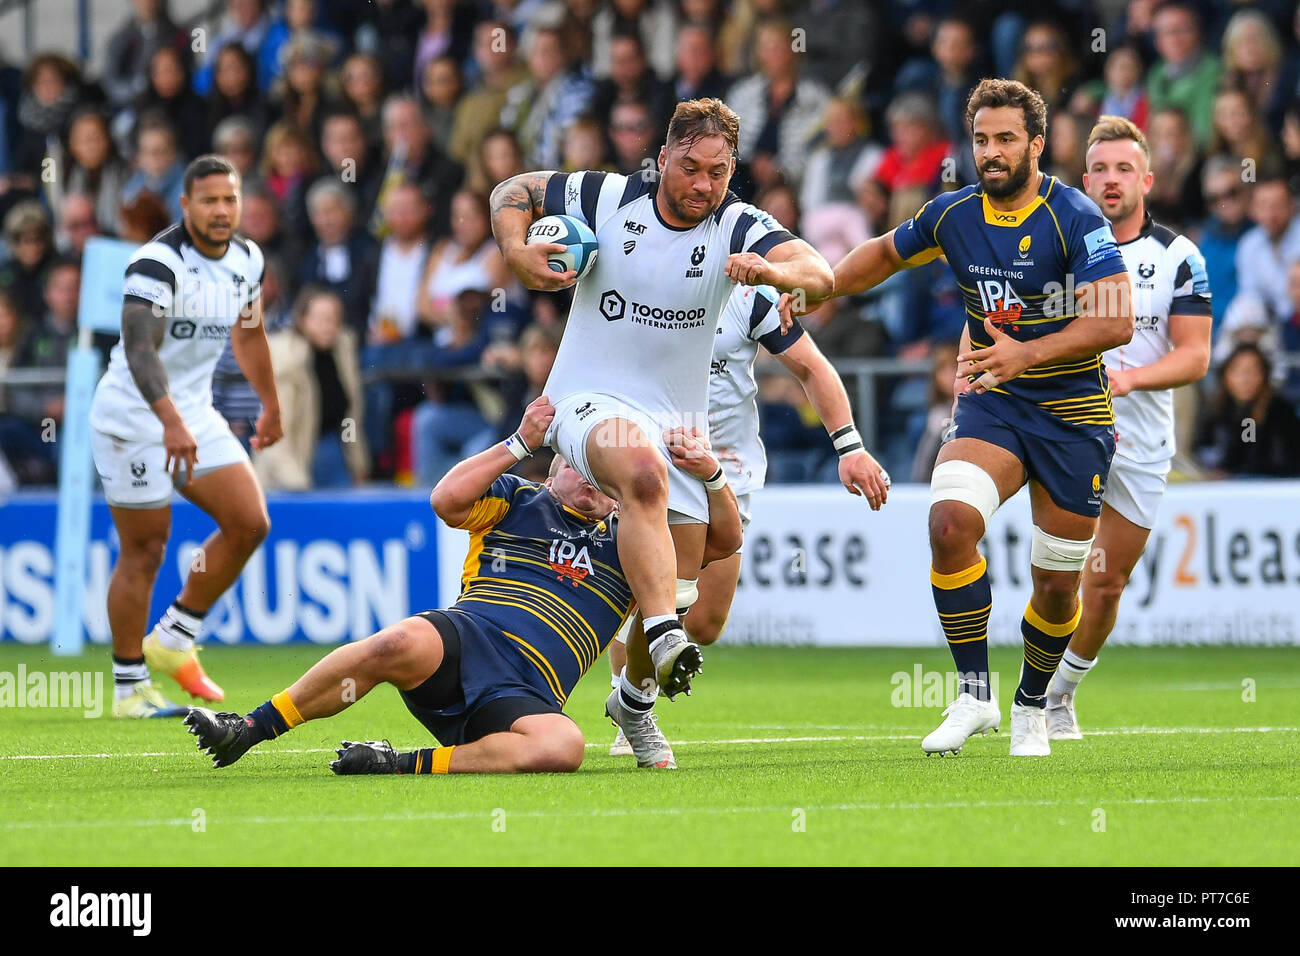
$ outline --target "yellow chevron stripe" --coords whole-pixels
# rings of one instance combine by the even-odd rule
[[[566,698],[557,674],[542,654],[528,642],[509,632],[502,632],[520,647],[521,655],[536,667],[541,674],[555,696],[557,703],[562,707]]]
[[[980,614],[991,611],[991,603],[983,608],[971,611],[953,612],[938,612],[939,618],[957,618],[965,616],[971,616]]]
[[[952,590],[972,583],[984,574],[987,564],[986,560],[982,555],[978,562],[970,567],[961,571],[948,574],[942,574],[931,568],[931,581],[934,586],[944,590]]]
[[[538,601],[556,615],[554,626],[563,637],[565,632],[584,645],[588,644],[596,651],[593,657],[599,655],[599,641],[593,628],[576,610],[554,594],[531,583],[485,576],[475,579],[478,589],[485,589],[482,593],[492,594],[499,597]],[[524,604],[524,610],[537,611],[531,604]],[[466,596],[471,596],[475,591],[467,591]]]

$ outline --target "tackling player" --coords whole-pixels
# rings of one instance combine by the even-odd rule
[[[431,505],[442,520],[471,534],[459,598],[451,608],[418,613],[364,640],[335,649],[286,690],[244,716],[192,707],[185,721],[218,768],[233,763],[254,744],[277,736],[304,721],[336,715],[382,682],[397,687],[406,706],[443,746],[399,754],[389,744],[344,742],[332,767],[338,773],[447,773],[573,771],[585,754],[582,733],[561,710],[576,683],[598,658],[632,608],[632,593],[620,567],[621,520],[613,502],[557,456],[544,486],[505,473],[517,462],[512,448],[503,442],[455,466],[432,491]],[[729,553],[739,544],[740,520],[733,495],[725,485],[709,493],[708,557]],[[701,442],[682,432],[668,438],[676,464],[698,481],[719,467]],[[529,405],[514,440],[538,448],[557,411],[544,395]],[[637,754],[641,766],[675,767],[670,747],[652,734],[638,734],[651,748]]]
[[[1153,184],[1146,137],[1130,120],[1102,115],[1089,136],[1083,187],[1110,221],[1134,287],[1135,330],[1130,343],[1108,350],[1103,357],[1113,399],[1117,441],[1101,512],[1095,547],[1099,555],[1083,570],[1082,617],[1049,687],[1046,710],[1050,738],[1080,739],[1074,704],[1078,685],[1093,665],[1115,622],[1122,592],[1145,546],[1161,500],[1175,447],[1173,388],[1201,380],[1210,361],[1212,320],[1210,290],[1204,259],[1192,241],[1153,221],[1145,208],[1145,196]]]
[[[874,511],[886,503],[890,478],[864,446],[853,422],[848,397],[838,373],[796,319],[783,331],[779,292],[769,286],[737,286],[730,295],[715,337],[709,392],[709,437],[736,495],[743,528],[749,527],[751,495],[763,487],[767,468],[766,454],[759,432],[758,389],[753,370],[760,346],[776,358],[800,381],[812,406],[827,429],[839,457],[839,478],[849,493],[865,497]],[[699,600],[682,620],[692,641],[707,646],[717,641],[723,633],[735,595],[742,559],[739,552],[708,565],[699,575]],[[609,651],[615,687],[626,661],[625,631],[621,631]],[[621,728],[610,751],[613,755],[632,754],[634,749]]]
[[[830,267],[818,252],[780,227],[769,214],[739,200],[727,187],[735,168],[739,120],[720,99],[679,102],[658,156],[658,175],[532,172],[513,177],[496,187],[491,199],[493,232],[511,269],[529,289],[556,290],[572,283],[576,275],[549,270],[546,257],[561,246],[525,243],[526,228],[538,217],[563,213],[583,220],[599,238],[601,251],[593,270],[576,288],[564,338],[545,390],[555,399],[556,418],[545,440],[590,482],[621,503],[620,555],[645,625],[633,631],[627,676],[606,707],[622,726],[650,711],[660,686],[670,697],[688,688],[703,659],[697,646],[687,639],[677,615],[694,603],[708,512],[702,486],[669,466],[662,433],[677,427],[704,431],[707,425],[709,364],[722,309],[736,281],[829,297],[834,284]]]
[[[855,249],[834,269],[837,296],[868,290],[899,270],[946,256],[962,291],[968,313],[957,365],[958,386],[952,437],[942,446],[932,478],[929,522],[932,594],[960,679],[958,698],[945,710],[945,721],[921,743],[925,753],[958,751],[971,735],[998,729],[1002,718],[989,681],[987,629],[992,603],[986,562],[977,549],[992,513],[1028,480],[1034,526],[1031,551],[1033,593],[1023,615],[1024,662],[1011,711],[1011,755],[1050,754],[1044,711],[1048,683],[1079,621],[1079,578],[1092,545],[1114,443],[1110,395],[1099,353],[1128,342],[1134,333],[1129,278],[1109,224],[1087,196],[1037,169],[1044,144],[1046,106],[1041,96],[1017,81],[984,79],[966,103],[979,184],[937,196],[902,226]]]
[[[265,449],[283,436],[278,399],[263,321],[260,290],[265,260],[256,244],[237,235],[241,214],[240,174],[227,159],[210,154],[193,160],[183,174],[182,218],[136,251],[126,268],[120,339],[94,395],[90,414],[92,453],[120,542],[120,552],[109,581],[107,607],[112,637],[116,717],[150,717],[178,713],[149,680],[150,668],[169,674],[190,694],[211,701],[224,699],[223,690],[208,678],[198,660],[194,640],[205,614],[235,579],[270,529],[265,500],[243,447],[212,404],[211,381],[214,367],[229,340],[238,363],[264,406],[251,445]],[[148,636],[143,638],[154,585],[170,534],[170,504],[173,488],[212,517],[218,526],[193,559],[181,591]]]

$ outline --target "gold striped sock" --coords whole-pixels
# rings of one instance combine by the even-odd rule
[[[274,695],[271,699],[271,704],[286,722],[288,728],[291,729],[303,723],[304,720],[290,698],[287,690]]]
[[[454,746],[438,747],[433,751],[431,772],[434,774],[446,774],[450,772],[449,768],[452,754],[456,747]]]

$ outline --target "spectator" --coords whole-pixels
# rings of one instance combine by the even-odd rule
[[[1171,0],[1160,5],[1153,15],[1154,40],[1160,59],[1149,71],[1147,77],[1147,92],[1153,112],[1175,107],[1189,120],[1196,147],[1203,149],[1210,139],[1213,99],[1221,77],[1218,59],[1204,49],[1199,15],[1191,4],[1182,0]]]
[[[1237,248],[1236,266],[1239,294],[1252,293],[1262,298],[1275,316],[1285,316],[1291,312],[1285,267],[1292,261],[1300,258],[1300,220],[1295,215],[1294,200],[1285,181],[1277,176],[1259,180],[1250,189],[1250,216],[1255,225],[1243,235]]]
[[[212,135],[213,151],[231,161],[236,168],[245,187],[259,179],[259,172],[257,162],[261,132],[252,121],[241,115],[231,115],[220,122],[214,129]]]
[[[1143,65],[1140,53],[1135,46],[1125,45],[1114,49],[1107,55],[1102,79],[1091,82],[1080,88],[1071,102],[1070,111],[1095,119],[1098,115],[1112,115],[1126,117],[1145,132],[1150,118],[1150,104],[1142,85]]]
[[[732,82],[718,68],[715,34],[709,27],[698,23],[689,23],[678,32],[675,60],[676,70],[672,83],[672,89],[675,100],[682,101],[699,98],[723,98]]]
[[[314,143],[302,129],[285,120],[272,125],[266,136],[261,167],[262,180],[280,204],[283,211],[292,211],[302,200],[302,195],[319,169]],[[297,223],[286,224],[294,231]]]
[[[25,320],[33,320],[41,314],[47,272],[55,258],[52,227],[40,203],[35,200],[25,200],[13,206],[3,220],[3,232],[9,258],[0,268],[0,289],[11,297]]]
[[[306,202],[316,241],[304,257],[299,275],[299,286],[320,285],[337,293],[343,301],[348,325],[360,339],[365,335],[374,294],[379,261],[379,246],[375,239],[356,225],[354,198],[346,186],[332,179],[321,179],[307,190]]]
[[[364,412],[355,334],[346,324],[342,300],[334,293],[311,286],[303,290],[295,304],[292,325],[268,336],[282,412],[287,413],[284,440],[254,456],[254,465],[263,487],[302,490],[313,488],[337,488],[364,482],[369,470],[368,452],[360,425]]]
[[[640,102],[648,105],[657,129],[665,130],[676,103],[671,85],[655,76],[649,66],[640,36],[637,32],[616,33],[610,40],[610,63],[608,76],[596,82],[590,110],[599,123],[608,124],[613,107],[623,102]]]
[[[726,75],[741,76],[751,73],[757,68],[755,54],[756,46],[755,42],[756,32],[764,19],[780,19],[786,16],[790,0],[735,0],[730,5],[718,34],[719,66]]]
[[[1294,92],[1282,84],[1283,49],[1277,30],[1266,14],[1257,9],[1241,9],[1231,17],[1224,30],[1222,41],[1222,84],[1224,88],[1240,90],[1253,103],[1260,105],[1267,127],[1276,132],[1280,129],[1283,112]]]
[[[60,203],[56,243],[60,256],[80,262],[84,253],[86,242],[91,238],[101,233],[95,214],[95,207],[92,198],[88,194],[77,192],[68,192],[63,195]]]
[[[204,96],[211,89],[216,57],[226,45],[238,42],[256,61],[271,27],[271,19],[265,8],[264,0],[228,0],[223,29],[210,42],[208,59],[195,76],[194,90]],[[263,92],[269,89],[273,76],[260,76],[259,85]]]
[[[160,118],[144,117],[136,132],[136,170],[127,181],[120,195],[123,202],[131,202],[142,192],[148,191],[163,201],[173,222],[181,218],[180,198],[183,191],[183,177],[185,165],[178,153],[174,129]]]
[[[755,205],[768,213],[784,228],[794,234],[801,234],[800,221],[801,212],[797,196],[792,188],[784,183],[777,183],[759,193],[755,198]]]
[[[1153,185],[1146,198],[1146,206],[1153,218],[1176,230],[1196,221],[1205,213],[1200,187],[1201,162],[1191,128],[1185,115],[1178,109],[1160,108],[1153,113],[1148,138],[1151,151],[1151,171],[1153,175]]]
[[[522,150],[512,133],[499,128],[492,131],[481,141],[477,155],[469,168],[465,184],[470,191],[487,195],[500,183],[513,176],[526,171]]]
[[[333,62],[342,46],[340,38],[332,31],[321,27],[317,0],[285,0],[283,7],[283,16],[273,21],[261,46],[258,58],[258,72],[268,89],[274,88],[275,82],[283,77],[287,63],[285,57],[285,49],[295,41],[310,41],[320,49],[326,51],[326,65]]]
[[[233,117],[239,117],[253,128],[255,139],[259,139],[271,123],[266,102],[258,86],[257,65],[252,56],[239,44],[229,44],[216,55],[213,84],[207,95],[207,125],[214,130],[213,145],[217,149],[215,131],[224,120]]]
[[[438,59],[455,55],[468,47],[475,18],[471,10],[456,0],[424,0],[426,16],[424,25],[418,36],[413,73],[402,86],[421,90],[428,66]],[[440,143],[446,144],[447,139],[440,139]]]
[[[390,183],[412,182],[418,185],[432,206],[432,229],[435,234],[446,234],[449,228],[451,197],[462,182],[463,169],[432,140],[432,133],[415,99],[409,95],[400,94],[389,97],[384,106],[384,137],[387,154],[385,180],[380,192],[376,221],[372,221],[372,231],[382,237],[385,227],[382,218],[383,193]]]
[[[978,79],[978,61],[979,46],[972,24],[963,18],[949,15],[938,22],[930,46],[930,57],[916,58],[905,65],[894,83],[900,92],[916,91],[926,93],[937,105],[937,114],[946,138],[953,143],[970,144],[970,132],[965,116],[966,102]],[[973,161],[970,179],[974,178]]]
[[[484,139],[498,124],[510,90],[527,79],[527,69],[516,61],[514,34],[501,22],[489,20],[480,22],[474,29],[472,49],[473,64],[477,69],[478,77],[457,105],[449,147],[451,156],[461,163],[472,164]]]
[[[1261,121],[1256,105],[1243,90],[1225,88],[1217,93],[1214,99],[1213,127],[1208,154],[1251,160],[1255,167],[1271,171],[1277,168],[1280,158],[1276,145]]]
[[[1282,154],[1282,163],[1289,186],[1293,192],[1300,191],[1300,103],[1291,105],[1285,110],[1281,136]]]
[[[613,166],[606,159],[606,138],[600,124],[588,117],[582,117],[575,121],[566,131],[563,142],[561,172],[573,172],[583,170],[594,170],[613,171]]]
[[[557,355],[563,329],[532,323],[524,329],[517,344],[505,342],[489,345],[482,357],[483,367],[497,370],[507,374],[500,388],[504,408],[497,431],[497,440],[503,440],[512,433],[528,404],[541,395]]]
[[[0,385],[0,471],[7,466],[15,475],[20,483],[29,484],[47,483],[53,480],[53,458],[49,445],[42,441],[41,428],[27,418],[16,414],[10,396],[18,396],[20,410],[29,411],[22,403],[29,386],[16,387]],[[26,341],[30,331],[15,302],[7,293],[0,293],[0,382],[7,370],[20,368],[25,362]]]
[[[1078,63],[1065,32],[1059,24],[1049,21],[1041,21],[1031,24],[1021,37],[1020,54],[1013,77],[1041,94],[1047,104],[1049,116],[1060,110],[1064,110],[1072,97],[1078,78]]]
[[[105,61],[101,83],[113,110],[128,108],[144,90],[148,80],[148,67],[156,50],[162,47],[171,47],[182,53],[189,49],[188,37],[171,19],[168,0],[132,0],[132,11],[118,29],[110,36],[105,53]]]
[[[417,41],[425,16],[422,6],[410,0],[377,0],[367,12],[366,21],[355,33],[355,47],[358,52],[366,55],[381,68],[383,76],[382,88],[390,90],[404,89],[410,85]]]
[[[1279,332],[1279,349],[1286,358],[1284,364],[1283,394],[1293,407],[1300,405],[1300,260],[1295,260],[1288,265],[1287,272],[1288,288],[1290,300],[1290,313],[1283,319]]]
[[[800,75],[801,57],[791,46],[791,24],[778,20],[763,23],[756,32],[755,58],[759,66],[758,72],[738,81],[728,94],[727,101],[740,118],[741,126],[738,147],[739,158],[748,165],[749,176],[758,189],[774,184],[782,175],[797,184],[803,172],[811,139],[830,97],[829,91],[819,82]]]
[[[487,197],[461,189],[454,197],[451,236],[435,244],[429,256],[419,286],[417,305],[419,320],[435,335],[446,329],[457,316],[456,299],[466,289],[505,290],[510,296],[519,286],[506,265],[492,236]]]
[[[22,135],[13,150],[11,164],[15,171],[28,174],[40,182],[43,171],[43,161],[50,152],[56,149],[72,114],[83,101],[83,90],[79,71],[73,62],[58,54],[46,53],[34,57],[24,73],[24,89],[18,104],[18,116]]]
[[[497,440],[497,429],[484,415],[476,403],[470,384],[453,377],[457,371],[477,368],[488,343],[478,319],[490,300],[487,289],[466,288],[456,296],[450,319],[438,337],[429,364],[446,376],[424,383],[428,399],[416,407],[411,426],[411,457],[417,483],[424,487],[431,487],[458,462],[488,448]]]
[[[342,100],[360,120],[368,148],[378,151],[382,149],[384,141],[383,107],[386,88],[383,66],[374,55],[357,53],[351,56],[344,62],[341,72]]]
[[[577,61],[588,64],[593,62],[594,28],[594,19],[602,0],[545,0],[542,7],[529,20],[527,30],[522,38],[524,47],[531,43],[532,32],[541,27],[555,27],[567,38],[569,54]]]
[[[624,103],[614,107],[609,125],[610,137],[613,147],[613,164],[617,172],[624,175],[634,175],[652,172],[657,176],[656,151],[656,130],[650,110],[644,103]]]
[[[1241,239],[1251,225],[1247,217],[1247,188],[1241,179],[1241,169],[1235,161],[1222,157],[1216,157],[1207,161],[1203,176],[1203,195],[1209,214],[1202,224],[1197,244],[1204,258],[1212,296],[1214,332],[1216,338],[1228,305],[1237,294],[1236,252]]]
[[[1044,169],[1068,185],[1081,189],[1081,178],[1085,165],[1085,157],[1089,133],[1094,121],[1086,117],[1066,112],[1061,112],[1050,116],[1049,123],[1046,156],[1041,164]]]
[[[1212,364],[1217,367],[1222,365],[1237,346],[1244,344],[1256,345],[1267,354],[1272,355],[1279,353],[1281,328],[1278,315],[1261,296],[1252,291],[1242,291],[1229,303],[1217,339],[1213,342]]]
[[[325,69],[332,57],[332,48],[311,33],[294,36],[283,48],[281,54],[284,64],[284,75],[273,83],[270,99],[271,112],[282,122],[293,126],[310,138],[314,153],[314,144],[320,142],[322,120],[335,106],[333,93],[328,87],[332,85],[332,78],[327,79]]]
[[[612,38],[618,34],[635,33],[640,36],[650,67],[658,78],[666,80],[671,76],[673,69],[673,54],[676,35],[676,14],[671,3],[666,0],[610,0],[609,4],[601,8],[594,16],[592,22],[592,75],[599,80],[611,76]]]
[[[53,483],[57,474],[56,447],[52,437],[63,422],[64,404],[64,387],[61,381],[47,385],[31,385],[11,390],[8,400],[11,414],[27,426],[25,440],[19,428],[11,426],[4,455],[28,483],[46,484]],[[76,335],[80,272],[75,262],[60,259],[49,268],[43,292],[44,316],[33,328],[14,364],[16,368],[39,369],[60,372],[66,368],[68,352]]]
[[[412,338],[418,327],[417,302],[426,261],[429,256],[427,229],[430,212],[427,201],[417,186],[411,183],[402,183],[386,194],[385,220],[390,227],[381,247],[375,298],[368,325],[367,345],[391,344]]]
[[[427,63],[420,78],[419,88],[426,119],[433,133],[434,140],[444,146],[450,143],[457,104],[463,91],[460,70],[456,60],[450,56],[441,56]]]
[[[302,260],[302,251],[306,242],[298,236],[290,233],[283,227],[280,206],[275,197],[263,183],[252,181],[244,184],[242,200],[241,232],[257,243],[267,259],[274,258],[287,265],[282,275],[285,285],[285,298],[291,301],[298,286],[298,268]],[[304,216],[306,216],[306,197],[304,199]],[[310,233],[310,219],[307,232]]]
[[[800,194],[800,204],[804,210],[814,211],[829,203],[853,203],[855,194],[863,182],[876,171],[884,154],[883,149],[866,138],[867,116],[855,99],[836,96],[827,103],[824,120],[824,142],[811,152],[805,172]]]
[[[121,210],[121,230],[119,236],[123,241],[139,244],[145,243],[162,231],[172,222],[172,218],[162,200],[148,192],[140,192],[133,201],[123,203]]]
[[[912,214],[939,186],[946,158],[950,155],[950,147],[936,123],[933,103],[923,94],[902,94],[890,104],[886,117],[890,132],[890,145],[885,151],[873,175],[892,195],[891,223],[901,222]]]
[[[91,199],[99,231],[114,234],[120,227],[119,209],[123,188],[130,175],[129,169],[119,156],[110,135],[108,122],[95,107],[86,107],[74,114],[68,132],[67,157],[61,165],[64,175],[50,186],[52,191],[83,194]],[[56,228],[63,229],[63,223],[56,218]],[[61,209],[61,204],[56,204],[56,209]]]
[[[362,122],[355,113],[339,111],[325,117],[322,128],[321,148],[327,167],[320,177],[336,179],[353,192],[358,222],[368,222],[372,217],[383,180],[383,174],[378,153],[368,145]],[[304,221],[305,203],[295,215],[296,221]]]
[[[500,116],[501,125],[515,133],[525,153],[527,163],[533,168],[553,169],[559,164],[562,133],[570,123],[589,109],[594,91],[590,79],[573,69],[562,34],[555,28],[541,28],[534,32],[528,55],[529,76],[507,92]]]
[[[132,120],[132,129],[136,130],[146,117],[165,119],[175,132],[177,148],[186,161],[208,151],[210,130],[206,123],[206,104],[191,88],[188,56],[170,47],[163,47],[155,51],[151,59],[149,84],[136,102],[134,112],[120,115]]]
[[[1219,371],[1219,388],[1199,426],[1196,443],[1200,460],[1217,477],[1300,477],[1300,422],[1294,409],[1273,387],[1271,362],[1263,350],[1252,344],[1241,344],[1234,349]]]
[[[933,346],[930,353],[931,365],[928,387],[927,409],[923,426],[919,438],[912,444],[916,449],[912,467],[911,481],[921,483],[929,483],[938,453],[942,444],[944,435],[952,423],[956,380],[957,348],[954,344],[946,342]]]

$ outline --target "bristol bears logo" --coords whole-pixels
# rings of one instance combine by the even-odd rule
[[[193,321],[187,320],[180,320],[173,323],[171,327],[171,332],[174,338],[179,339],[189,339],[193,337],[197,326]]]
[[[607,290],[601,294],[599,309],[603,317],[608,321],[615,321],[624,317],[626,310],[626,300],[617,290]]]
[[[132,462],[130,465],[132,476],[135,478],[140,478],[146,473],[146,464],[143,462]]]
[[[704,260],[706,252],[706,246],[697,246],[693,248],[691,256],[692,267],[687,269],[685,273],[685,278],[698,278],[703,276],[703,271],[699,266]]]
[[[1138,266],[1138,272],[1141,278],[1145,279],[1149,279],[1153,276],[1155,269],[1154,264],[1143,262]]]

